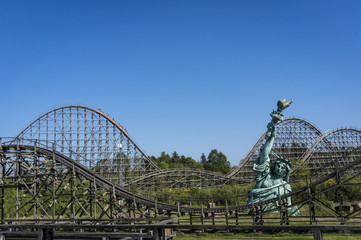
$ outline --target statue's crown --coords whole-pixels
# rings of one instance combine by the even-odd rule
[[[276,162],[281,162],[286,164],[290,166],[292,166],[292,165],[291,161],[286,158],[283,157],[273,152],[270,153],[275,157],[276,157],[276,161],[275,159]]]

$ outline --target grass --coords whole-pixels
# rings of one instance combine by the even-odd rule
[[[225,239],[229,240],[236,239],[242,239],[251,240],[255,239],[260,240],[272,240],[276,239],[289,240],[299,240],[314,239],[313,234],[311,233],[303,233],[299,234],[293,233],[279,233],[275,234],[265,233],[260,234],[246,233],[221,233],[216,233],[176,233],[177,235],[173,240],[189,240],[202,239],[221,240]],[[323,239],[330,240],[361,240],[361,233],[354,233],[351,235],[346,234],[330,233],[323,233]]]

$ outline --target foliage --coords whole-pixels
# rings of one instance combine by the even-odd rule
[[[218,172],[225,174],[229,172],[230,172],[231,168],[230,163],[231,162],[227,161],[227,157],[221,152],[219,152],[215,149],[213,149],[209,154],[207,160],[204,165],[204,169],[206,170]]]
[[[292,181],[301,181],[305,179],[306,179],[306,177],[310,175],[310,169],[307,163],[299,159],[295,159],[293,160],[292,161],[292,173],[291,175]]]
[[[183,205],[189,205],[191,200],[193,206],[198,206],[198,207],[202,204],[204,205],[212,202],[216,204],[216,206],[224,206],[227,200],[229,205],[234,205],[236,200],[239,205],[246,203],[248,197],[247,194],[253,187],[251,184],[247,185],[240,185],[235,184],[231,185],[224,185],[220,187],[208,188],[197,188],[175,189],[170,189],[160,190],[148,193],[151,198],[155,198],[160,201],[165,202],[169,202],[174,204],[178,202]]]
[[[160,156],[157,158],[153,156],[150,157],[151,160],[156,163],[158,167],[165,170],[172,169],[178,169],[176,168],[183,169],[194,169],[203,170],[203,168],[202,164],[190,157],[186,157],[183,155],[180,156],[176,151],[174,151],[171,156],[163,151]]]
[[[172,169],[185,169],[206,170],[210,171],[219,172],[225,174],[231,171],[231,166],[229,161],[227,161],[227,158],[222,152],[215,149],[212,149],[207,158],[204,153],[202,153],[200,162],[198,162],[191,157],[187,157],[183,155],[179,155],[175,150],[171,156],[163,151],[159,157],[151,156],[150,159],[157,164],[160,168],[165,170]]]
[[[286,234],[283,232],[277,233],[264,231],[260,233],[256,234],[251,234],[246,231],[242,231],[232,234],[219,232],[213,233],[215,232],[207,232],[206,234],[192,233],[194,232],[183,234],[185,233],[177,233],[173,240],[196,240],[200,239],[221,240],[227,239],[232,240],[239,239],[250,240],[254,240],[258,239],[262,240],[269,239],[283,239],[288,240],[293,239],[304,240],[309,239],[307,240],[315,239],[311,231],[299,233],[300,232],[286,232]],[[361,234],[357,232],[353,232],[352,235],[341,234],[329,232],[323,232],[323,238],[329,240],[357,240],[361,239]]]

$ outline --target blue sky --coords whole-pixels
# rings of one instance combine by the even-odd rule
[[[146,153],[157,156],[163,151],[170,153],[175,150],[180,154],[199,160],[202,153],[208,154],[213,147],[225,153],[232,165],[237,165],[245,156],[263,132],[278,99],[283,98],[294,98],[294,104],[285,112],[286,116],[301,117],[311,122],[323,131],[341,127],[361,127],[360,95],[361,79],[361,0],[328,1],[220,1],[111,1],[28,1],[6,0],[0,2],[0,73],[2,104],[0,123],[0,136],[14,136],[38,116],[55,107],[73,104],[79,104],[101,109],[122,124]]]

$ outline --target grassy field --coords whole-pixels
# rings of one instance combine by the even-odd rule
[[[284,240],[299,240],[314,239],[312,233],[303,233],[299,234],[293,233],[286,233],[270,234],[264,233],[260,234],[242,233],[236,233],[232,234],[228,233],[176,233],[177,235],[173,240],[191,240],[202,239],[221,240],[225,239],[230,240],[235,239],[239,239],[254,240],[252,239],[261,240],[281,239]],[[361,240],[361,233],[345,235],[347,234],[327,233],[323,233],[323,239],[328,240]]]

